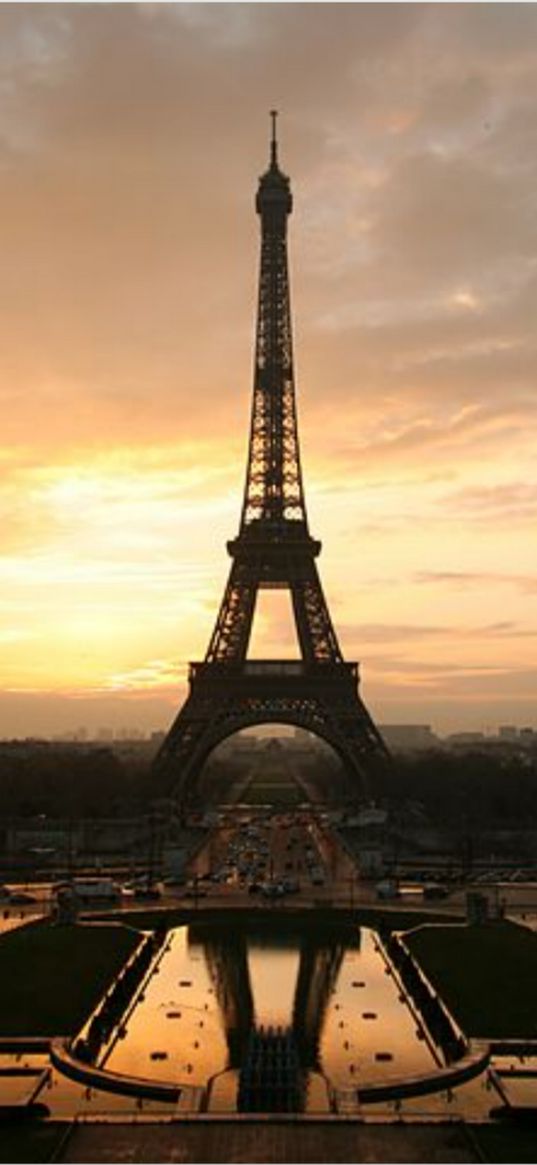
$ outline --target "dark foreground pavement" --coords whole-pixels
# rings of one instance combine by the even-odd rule
[[[128,1162],[154,1163],[158,1162],[213,1163],[297,1163],[394,1163],[471,1163],[481,1159],[464,1127],[460,1125],[365,1125],[346,1123],[298,1123],[252,1122],[246,1123],[213,1121],[168,1125],[77,1125],[57,1160],[73,1163]]]

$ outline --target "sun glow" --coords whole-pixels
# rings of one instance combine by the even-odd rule
[[[450,296],[449,303],[455,307],[465,308],[470,311],[478,311],[482,305],[479,297],[469,289],[459,289]]]

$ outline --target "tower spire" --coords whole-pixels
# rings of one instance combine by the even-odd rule
[[[271,110],[270,114],[272,126],[270,149],[270,160],[271,168],[276,169],[278,168],[277,146],[278,148],[276,125],[278,114],[278,110]]]

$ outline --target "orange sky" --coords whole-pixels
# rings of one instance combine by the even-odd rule
[[[364,700],[380,722],[426,721],[440,730],[536,722],[536,345],[537,11],[534,5],[50,4],[0,5],[0,228],[1,242],[0,383],[2,392],[0,598],[0,734],[56,732],[82,724],[164,728],[183,696],[186,661],[203,657],[228,570],[225,541],[237,532],[249,419],[258,237],[253,195],[267,156],[268,108],[279,106],[282,166],[291,176],[296,205],[289,229],[301,444],[312,533],[322,539],[321,577],[346,656],[361,660]],[[287,655],[293,650],[282,604],[264,604],[256,628],[256,654]]]

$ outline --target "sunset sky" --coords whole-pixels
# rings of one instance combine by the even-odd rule
[[[247,447],[258,254],[254,192],[268,155],[269,108],[280,108],[281,166],[291,177],[295,206],[290,222],[291,282],[301,445],[311,530],[323,542],[320,572],[345,655],[361,661],[363,699],[379,722],[429,722],[442,733],[457,728],[493,729],[500,723],[537,724],[537,440],[537,7],[533,4],[0,4],[0,385],[2,394],[0,444],[0,735],[54,734],[81,724],[165,728],[184,696],[187,663],[205,652],[228,570],[225,541],[237,532]],[[295,654],[282,603],[261,604],[255,638],[256,655]]]

